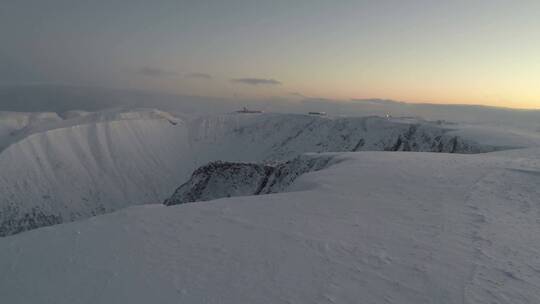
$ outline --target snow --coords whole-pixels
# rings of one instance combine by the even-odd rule
[[[173,114],[159,110],[147,109],[120,110],[89,113],[81,112],[76,115],[65,115],[63,119],[56,114],[44,113],[32,113],[37,118],[21,124],[5,123],[16,132],[5,138],[4,145],[0,147],[0,235],[11,234],[43,226],[77,220],[114,211],[128,206],[163,202],[180,185],[189,179],[190,174],[198,167],[214,160],[251,162],[288,160],[307,152],[386,150],[400,150],[474,153],[496,150],[499,146],[480,143],[484,138],[462,139],[457,126],[444,126],[417,119],[387,119],[376,117],[316,117],[308,115],[282,114],[245,114],[195,115]],[[499,143],[504,143],[506,134],[499,137]],[[16,113],[7,120],[18,117]],[[537,143],[533,139],[528,144]]]
[[[537,220],[539,214],[540,148],[470,155],[393,152],[367,152],[323,154],[337,160],[331,167],[299,177],[289,192],[259,196],[227,198],[209,202],[172,206],[152,205],[132,207],[111,214],[73,223],[44,228],[0,239],[0,302],[15,303],[374,303],[540,303],[540,224]]]
[[[17,132],[36,125],[45,124],[62,120],[56,113],[43,112],[39,113],[7,112],[0,112],[0,151],[11,142],[15,140],[15,136]]]
[[[150,109],[121,109],[96,112],[34,113],[0,112],[0,217],[6,234],[48,225],[55,225],[0,238],[0,303],[375,303],[540,303],[540,188],[540,134],[531,126],[470,123],[431,122],[416,118],[345,117],[286,114],[247,114],[189,115]],[[197,198],[218,200],[166,207],[160,204],[181,184],[177,194],[189,193],[205,176],[195,174],[188,180],[194,169],[215,160],[234,162],[232,168],[213,172]],[[277,182],[260,193],[281,192],[255,196],[267,175],[256,168],[280,168],[272,178]],[[298,157],[326,164],[313,168],[304,162],[272,163]],[[464,155],[431,152],[492,153]],[[383,106],[404,106],[387,101]],[[249,196],[223,198],[234,194]]]
[[[4,217],[22,221],[14,230],[32,228],[34,224],[23,221],[26,210],[34,210],[59,217],[61,222],[111,211],[127,206],[129,201],[133,204],[159,202],[171,188],[177,186],[179,177],[189,173],[189,167],[185,172],[176,170],[170,165],[171,161],[182,159],[182,153],[189,148],[182,138],[186,136],[185,132],[163,119],[125,119],[64,127],[32,134],[11,145],[0,154],[0,167],[2,171],[0,186],[2,193],[0,200],[4,209]],[[11,231],[9,226],[3,225],[5,231]],[[160,175],[160,179],[153,178]]]
[[[96,87],[60,85],[27,85],[11,86],[0,86],[0,111],[34,111],[57,112],[63,117],[65,112],[74,110],[99,111],[110,108],[134,108],[138,107],[155,108],[175,113],[210,114],[217,114],[239,110],[245,106],[253,110],[263,110],[267,112],[292,113],[325,112],[329,115],[362,116],[378,115],[382,117],[389,115],[396,117],[421,117],[428,120],[444,120],[463,123],[504,127],[517,127],[538,132],[540,128],[540,110],[528,111],[503,108],[467,105],[421,104],[398,102],[390,100],[368,99],[344,101],[302,97],[298,99],[291,96],[276,97],[268,99],[254,100],[203,97],[165,94],[138,90],[122,90]]]
[[[475,106],[410,104],[384,100],[356,100],[345,102],[306,98],[292,103],[282,99],[249,102],[249,107],[267,112],[263,114],[225,114],[246,105],[244,101],[98,88],[94,87],[44,86],[0,87],[0,110],[14,110],[23,112],[0,112],[0,236],[23,232],[0,238],[0,303],[415,303],[540,303],[540,112]],[[159,204],[172,195],[175,203],[199,202],[169,206]],[[207,162],[224,161],[209,173]],[[307,112],[326,112],[328,116],[307,116]],[[307,160],[324,165],[313,167]],[[454,152],[468,155],[425,152]]]
[[[512,148],[535,147],[540,146],[540,132],[506,126],[498,127],[496,126],[484,125],[459,124],[455,130],[450,133],[460,137],[461,138],[484,144],[490,146],[505,146],[508,148]]]

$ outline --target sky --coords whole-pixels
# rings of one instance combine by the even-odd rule
[[[540,108],[540,0],[452,0],[395,0],[270,0],[153,0],[0,0],[0,85],[39,83],[89,85],[122,88],[134,88],[194,95],[235,98],[321,98],[336,99],[381,98],[415,102],[477,104],[524,108]]]

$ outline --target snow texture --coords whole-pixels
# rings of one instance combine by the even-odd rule
[[[162,111],[141,109],[128,111],[114,110],[93,113],[81,112],[64,113],[64,118],[52,113],[13,114],[2,120],[4,134],[0,148],[0,237],[39,227],[82,219],[118,210],[128,206],[163,202],[180,185],[187,181],[193,171],[200,166],[216,160],[238,162],[287,161],[307,152],[367,151],[419,151],[461,153],[476,153],[497,150],[504,146],[482,143],[482,136],[463,138],[461,129],[454,126],[414,119],[386,119],[378,117],[351,118],[285,114],[233,114],[202,116],[174,115]]]
[[[301,175],[285,193],[220,199],[211,203],[185,204],[167,207],[162,205],[136,206],[114,213],[74,223],[44,228],[0,239],[0,303],[371,303],[540,303],[540,228],[539,217],[540,149],[527,149],[474,155],[380,152],[321,154],[338,160],[325,169]]]

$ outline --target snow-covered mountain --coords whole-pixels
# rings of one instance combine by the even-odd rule
[[[0,112],[0,151],[16,139],[17,134],[23,130],[29,129],[35,126],[58,122],[63,119],[56,113],[46,112],[29,113],[15,112]]]
[[[388,114],[397,117],[420,117],[430,120],[445,120],[469,124],[505,127],[516,127],[533,131],[540,131],[540,110],[532,110],[528,111],[493,107],[469,105],[419,104],[377,99],[356,99],[347,101],[316,98],[287,96],[258,100],[244,100],[168,94],[138,90],[126,90],[87,86],[49,85],[0,85],[0,111],[36,112],[35,111],[60,113],[63,117],[65,112],[74,110],[99,111],[111,108],[155,108],[166,111],[200,114],[217,114],[234,111],[246,105],[269,112],[288,113],[326,112],[330,115],[365,116],[384,116]]]
[[[52,224],[67,222],[113,211],[132,205],[163,202],[180,185],[188,180],[194,169],[215,160],[239,162],[285,161],[307,152],[350,151],[427,151],[457,153],[472,153],[492,151],[503,146],[482,143],[482,137],[465,138],[457,126],[410,119],[388,119],[376,117],[348,118],[285,114],[231,114],[207,116],[174,115],[156,110],[138,110],[134,111],[74,112],[61,118],[56,116],[41,123],[28,123],[15,126],[9,135],[3,137],[4,145],[0,153],[0,236]]]
[[[336,162],[325,169],[301,175],[285,193],[223,199],[213,202],[169,206],[157,205],[132,207],[115,213],[69,224],[44,228],[0,239],[0,302],[13,303],[347,303],[540,303],[540,226],[538,222],[540,189],[540,149],[528,149],[472,155],[380,152],[329,154]]]
[[[160,201],[160,193],[169,192],[190,169],[186,168],[186,172],[178,171],[170,165],[173,161],[182,162],[183,151],[187,150],[184,129],[178,128],[175,121],[171,122],[169,117],[153,111],[140,111],[136,112],[108,114],[91,117],[87,116],[73,121],[62,121],[56,124],[21,130],[19,141],[13,142],[0,153],[0,187],[2,195],[0,197],[0,234],[8,234],[54,223],[60,223],[116,210],[129,205]]]
[[[74,111],[62,113],[0,113],[0,234],[7,235],[39,227],[55,225],[0,238],[0,303],[328,303],[540,303],[540,231],[538,198],[540,194],[540,134],[531,130],[405,118],[311,116],[294,114],[229,114],[204,116],[169,113],[157,110],[142,110]],[[447,153],[402,153],[407,151]]]

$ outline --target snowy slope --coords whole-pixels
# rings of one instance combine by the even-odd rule
[[[5,112],[4,112],[0,112],[0,151],[12,142],[17,140],[17,134],[23,130],[31,128],[34,126],[58,122],[62,120],[56,113],[50,113],[46,112],[38,113]]]
[[[476,155],[376,152],[328,154],[338,161],[327,169],[302,175],[293,185],[292,192],[259,196],[222,199],[209,203],[187,204],[169,207],[158,205],[132,207],[122,211],[71,224],[54,226],[0,239],[0,302],[15,303],[360,303],[540,303],[540,225],[538,221],[540,189],[540,149],[530,149]]]
[[[247,115],[235,114],[200,116],[172,115],[162,111],[142,110],[68,113],[62,118],[40,124],[27,126],[19,130],[0,153],[0,235],[7,235],[38,227],[71,221],[117,210],[132,205],[161,202],[170,196],[177,187],[188,180],[191,172],[200,166],[214,160],[245,162],[288,160],[307,152],[384,150],[393,151],[423,151],[467,153],[483,152],[498,149],[497,145],[481,143],[482,138],[464,139],[455,126],[446,126],[419,120],[384,119],[376,117],[356,118],[315,117],[306,115],[260,114]]]
[[[0,234],[8,234],[41,226],[73,220],[119,209],[128,205],[159,201],[166,198],[159,193],[165,193],[178,184],[178,180],[191,171],[187,167],[185,172],[172,167],[170,161],[182,162],[186,149],[186,133],[166,119],[152,117],[152,112],[138,112],[134,117],[123,113],[123,119],[106,120],[60,127],[42,132],[33,133],[12,144],[0,153],[0,188],[2,194],[0,198]]]

